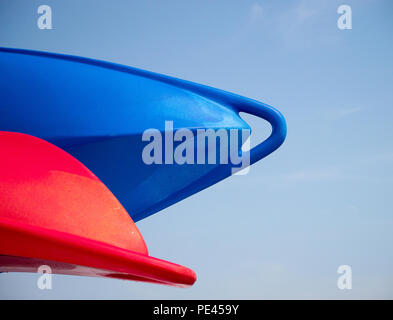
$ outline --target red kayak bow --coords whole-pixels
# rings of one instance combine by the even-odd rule
[[[0,160],[0,272],[37,272],[39,265],[49,265],[54,273],[74,275],[97,276],[159,283],[178,286],[190,286],[196,281],[196,274],[188,268],[149,256],[144,240],[136,226],[128,214],[111,192],[106,188],[104,184],[81,163],[63,150],[41,139],[18,133],[0,132],[1,155]]]

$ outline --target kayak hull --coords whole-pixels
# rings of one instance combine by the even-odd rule
[[[38,272],[37,264],[48,265],[53,273],[107,277],[160,283],[177,286],[189,286],[195,282],[196,277],[193,271],[185,267],[149,256],[144,240],[132,219],[113,195],[102,182],[76,159],[59,148],[41,139],[18,133],[0,132],[0,143],[3,153],[0,159],[0,272]]]
[[[166,123],[170,122],[173,130],[190,129],[196,138],[198,129],[224,130],[229,136],[231,130],[250,131],[250,126],[238,115],[241,111],[256,114],[272,123],[273,132],[270,138],[250,152],[250,164],[254,163],[279,147],[285,138],[286,132],[285,120],[277,110],[264,104],[220,90],[130,67],[79,57],[17,49],[0,48],[0,88],[0,130],[24,133],[38,137],[50,142],[70,153],[88,167],[116,196],[135,221],[142,219],[211,185],[231,175],[234,167],[233,163],[195,164],[146,164],[141,157],[148,142],[142,140],[143,134],[150,129],[158,130],[164,136],[167,131]],[[242,155],[241,143],[237,144],[236,154]],[[218,147],[207,151],[215,153],[218,160]],[[194,152],[196,155],[198,142],[194,140]]]

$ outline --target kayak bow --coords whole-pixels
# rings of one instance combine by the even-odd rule
[[[272,130],[270,137],[252,149],[249,154],[250,165],[276,150],[284,141],[286,134],[286,126],[284,118],[276,109],[263,103],[210,87],[122,65],[74,56],[18,49],[0,48],[0,130],[26,133],[46,140],[65,150],[84,164],[110,189],[136,222],[213,184],[233,174],[233,164],[176,164],[170,165],[154,164],[146,165],[141,156],[146,145],[142,139],[143,133],[152,128],[164,134],[166,121],[173,122],[173,130],[188,128],[196,138],[198,129],[224,130],[228,133],[232,130],[250,130],[248,124],[239,116],[239,112],[246,112],[263,118],[271,124]],[[236,152],[241,155],[243,151],[239,142]]]
[[[145,243],[138,229],[126,211],[104,184],[76,159],[54,145],[35,137],[17,133],[0,132],[0,142],[2,153],[0,160],[0,272],[36,272],[41,265],[48,265],[53,273],[103,277],[158,283],[177,286],[190,286],[196,281],[196,274],[188,268],[149,256]]]

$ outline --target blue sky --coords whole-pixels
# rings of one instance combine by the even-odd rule
[[[350,1],[255,1],[203,1],[74,1],[14,1],[0,0],[0,45],[79,55],[111,61],[170,75],[223,89],[265,102],[278,108],[287,119],[288,139],[278,151],[254,165],[248,175],[232,177],[138,223],[152,255],[188,266],[197,272],[198,280],[193,288],[182,289],[114,280],[59,276],[54,276],[52,290],[42,291],[36,287],[36,274],[0,274],[0,298],[113,298],[120,299],[153,298],[159,299],[238,298],[262,299],[277,298],[393,298],[393,206],[391,193],[393,189],[393,58],[393,5],[391,1],[364,0]],[[353,274],[353,290],[343,291],[337,288],[337,267],[344,264],[351,265]],[[37,7],[42,4],[50,5],[53,12],[53,30],[38,30],[37,25]],[[346,3],[352,7],[353,30],[337,29],[337,7]],[[255,131],[256,139],[263,139],[269,132],[266,124],[247,117]]]

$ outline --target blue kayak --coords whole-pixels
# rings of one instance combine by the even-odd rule
[[[232,132],[250,132],[250,126],[239,116],[239,112],[245,112],[261,117],[272,125],[272,133],[268,138],[248,152],[248,164],[252,164],[276,150],[284,141],[286,134],[286,126],[284,118],[276,109],[263,103],[210,87],[122,65],[74,56],[18,49],[0,48],[0,130],[25,133],[44,139],[63,149],[75,157],[91,170],[112,192],[130,214],[134,221],[138,221],[230,176],[239,165],[229,161],[203,161],[211,152],[215,153],[216,159],[222,156],[220,146],[230,145],[229,141],[218,139],[218,143],[213,150],[210,145],[202,145],[204,152],[198,160],[202,139],[198,140],[204,130],[211,129],[215,132],[227,133],[230,138]],[[242,157],[246,151],[241,150],[245,137],[234,136],[237,156]],[[151,144],[156,137],[163,147],[159,155]],[[188,152],[185,164],[175,160],[183,155]],[[179,150],[175,150],[188,138],[188,145]],[[177,140],[172,137],[180,132]]]

